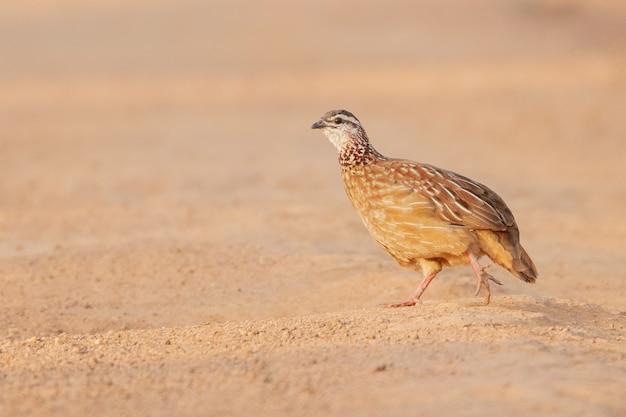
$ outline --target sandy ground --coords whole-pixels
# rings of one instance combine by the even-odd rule
[[[453,416],[622,416],[626,414],[626,185],[626,8],[618,1],[479,1],[373,2],[248,3],[191,1],[84,2],[66,0],[48,3],[13,1],[0,10],[0,416],[88,415],[209,416],[274,415]],[[386,154],[433,163],[487,183],[507,200],[521,226],[523,242],[540,269],[540,280],[532,287],[495,270],[504,282],[487,308],[472,296],[473,280],[469,269],[446,270],[430,287],[422,307],[388,310],[379,305],[403,299],[420,280],[415,272],[400,268],[368,236],[342,192],[334,151],[320,134],[307,129],[326,109],[348,107],[364,122],[375,145]]]

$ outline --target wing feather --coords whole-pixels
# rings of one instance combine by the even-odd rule
[[[487,187],[464,176],[429,165],[415,163],[410,161],[391,159],[379,162],[380,169],[393,173],[395,184],[391,187],[396,195],[403,195],[402,201],[396,201],[395,206],[404,206],[421,208],[425,214],[430,213],[436,216],[439,220],[452,226],[499,231],[505,231],[512,227],[516,227],[515,220],[511,212],[502,199],[493,191]],[[420,219],[420,223],[424,223],[424,219]]]

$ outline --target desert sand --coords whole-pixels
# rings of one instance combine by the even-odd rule
[[[11,1],[0,9],[0,415],[5,416],[416,416],[624,416],[626,409],[626,8],[621,1],[538,1],[309,2],[95,1],[66,0],[53,2]],[[506,285],[495,288],[491,306],[473,297],[474,281],[470,268],[446,270],[433,282],[419,307],[387,310],[382,304],[403,300],[419,282],[419,274],[398,266],[369,236],[343,193],[334,148],[309,126],[326,110],[341,107],[358,115],[377,148],[387,155],[418,160],[457,171],[491,186],[509,203],[519,223],[523,242],[540,270],[536,285],[527,285],[495,267],[491,271]]]

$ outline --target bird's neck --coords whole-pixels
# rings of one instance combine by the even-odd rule
[[[385,157],[381,154],[371,145],[365,132],[360,133],[362,134],[346,135],[339,149],[339,162],[343,169],[356,166],[360,166],[369,164],[378,160],[385,159]]]

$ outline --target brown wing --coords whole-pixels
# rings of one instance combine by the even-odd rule
[[[378,162],[384,169],[394,173],[394,178],[398,183],[420,195],[420,201],[427,200],[431,203],[437,216],[449,224],[474,229],[484,229],[496,231],[506,231],[511,228],[516,228],[515,220],[511,212],[502,199],[494,192],[487,187],[463,176],[428,165],[402,160],[390,160]]]

